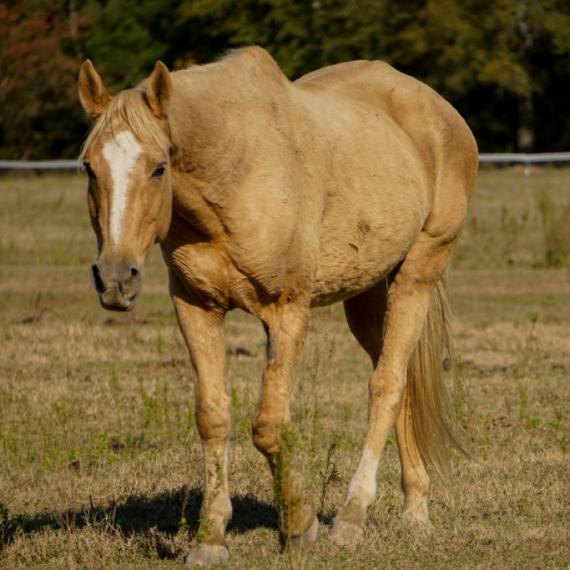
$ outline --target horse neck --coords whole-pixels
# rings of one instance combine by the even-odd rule
[[[234,111],[239,104],[240,96],[230,83],[225,85],[216,73],[192,69],[173,74],[174,86],[170,125],[172,136],[176,149],[176,165],[181,171],[189,173],[204,182],[224,178],[226,171],[232,170],[243,148],[243,130],[235,127],[240,123]]]
[[[170,118],[170,130],[175,149],[173,160],[174,174],[173,195],[173,215],[183,217],[204,233],[214,236],[224,229],[217,210],[231,199],[232,192],[245,174],[246,162],[245,129],[239,128],[239,117],[230,112],[235,108],[228,96],[218,92],[201,77],[195,82],[186,76],[177,81],[175,76],[173,97]]]

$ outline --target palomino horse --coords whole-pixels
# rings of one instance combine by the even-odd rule
[[[477,149],[472,134],[458,113],[430,88],[380,62],[358,61],[327,67],[290,83],[266,51],[253,46],[232,53],[218,62],[171,73],[158,61],[151,75],[137,87],[110,96],[90,61],[82,64],[78,91],[84,108],[95,121],[82,155],[89,176],[88,205],[100,252],[91,274],[103,308],[131,310],[141,289],[143,260],[153,243],[159,242],[169,271],[171,299],[195,369],[197,423],[204,450],[204,498],[201,512],[200,541],[189,555],[188,565],[205,565],[228,560],[225,530],[232,511],[228,487],[230,404],[225,385],[223,316],[236,306],[260,318],[267,334],[267,359],[258,411],[253,421],[253,443],[267,458],[274,478],[281,534],[291,548],[315,541],[319,525],[313,508],[305,501],[301,477],[293,462],[294,451],[282,442],[289,419],[294,367],[305,332],[310,308],[343,301],[350,329],[373,361],[374,370],[369,383],[369,426],[359,466],[349,485],[347,500],[335,518],[331,538],[337,545],[352,545],[362,539],[366,510],[376,496],[377,467],[391,427],[395,426],[401,461],[405,519],[417,525],[428,525],[429,468],[441,470],[450,448],[456,443],[446,402],[441,363],[447,340],[445,290],[441,281],[464,222],[469,196],[477,171]]]

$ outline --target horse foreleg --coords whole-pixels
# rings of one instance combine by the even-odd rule
[[[183,293],[173,289],[173,300],[180,327],[188,347],[195,372],[196,421],[203,448],[204,465],[203,488],[204,492],[196,546],[187,558],[187,566],[205,566],[227,561],[229,557],[225,536],[226,526],[232,514],[232,509],[228,486],[228,466],[230,423],[230,402],[225,389],[225,345],[223,335],[223,312],[205,309],[192,303]]]
[[[280,530],[285,543],[291,547],[300,547],[315,541],[318,531],[318,522],[313,508],[304,502],[302,477],[294,466],[294,442],[289,425],[290,419],[290,399],[293,386],[293,377],[294,367],[305,332],[308,313],[308,304],[297,305],[292,303],[282,306],[271,306],[262,316],[267,334],[267,365],[265,370],[259,407],[253,423],[253,441],[258,450],[264,454],[269,464],[274,480],[275,497],[280,513]]]

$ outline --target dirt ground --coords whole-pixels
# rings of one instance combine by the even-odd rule
[[[533,169],[529,176],[514,168],[481,171],[463,237],[454,259],[451,284],[459,374],[455,401],[473,452],[473,459],[455,458],[449,481],[434,481],[431,514],[435,529],[431,536],[412,536],[400,520],[401,498],[396,444],[390,439],[379,475],[379,498],[370,510],[365,543],[353,551],[333,548],[327,537],[333,515],[342,503],[363,442],[366,423],[369,362],[350,335],[339,305],[315,311],[297,377],[293,419],[300,436],[299,465],[303,465],[308,495],[320,512],[320,540],[300,555],[280,552],[270,478],[264,460],[251,444],[251,418],[257,402],[264,355],[263,330],[254,318],[233,312],[227,322],[228,383],[233,411],[231,484],[234,509],[228,540],[231,553],[229,568],[569,568],[570,562],[570,274],[567,254],[570,249],[570,169]],[[102,311],[88,281],[88,267],[95,257],[95,241],[86,213],[85,182],[81,176],[0,176],[0,568],[178,568],[197,528],[201,478],[201,449],[194,421],[192,374],[168,298],[165,272],[159,252],[154,250],[146,266],[144,292],[135,314],[119,315]]]

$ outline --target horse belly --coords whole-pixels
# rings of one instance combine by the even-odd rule
[[[331,244],[321,256],[321,263],[314,282],[311,301],[311,306],[322,306],[345,300],[369,288],[387,276],[404,257],[417,237],[417,233],[401,235],[396,239],[389,239],[369,230],[368,237],[362,235],[361,240],[353,240]]]
[[[334,191],[321,224],[319,262],[312,290],[312,306],[321,306],[347,299],[369,288],[387,276],[403,259],[420,233],[429,212],[429,207],[422,181],[409,171],[406,175],[389,181],[378,177],[382,183],[377,186],[366,186],[347,183],[342,191]]]

